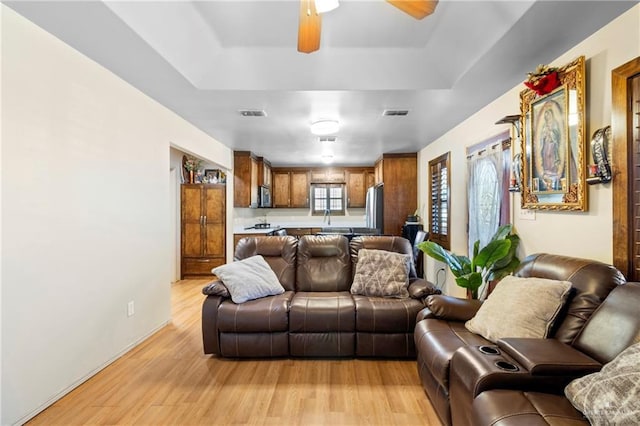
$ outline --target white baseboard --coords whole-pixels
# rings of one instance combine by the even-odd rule
[[[114,356],[103,364],[93,370],[50,398],[44,403],[30,413],[19,420],[13,425],[22,425],[43,411],[57,401],[105,368],[107,367],[156,333],[169,324],[169,320],[162,323],[153,329],[148,333],[127,346]]]

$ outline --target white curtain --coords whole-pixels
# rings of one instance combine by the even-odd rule
[[[499,227],[500,219],[503,160],[501,144],[498,144],[471,156],[468,160],[468,176],[469,240],[468,239],[469,256],[472,256],[475,241],[480,240],[480,249],[488,243]]]

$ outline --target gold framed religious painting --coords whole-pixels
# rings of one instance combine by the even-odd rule
[[[570,210],[587,211],[585,157],[585,63],[583,56],[560,68],[543,67],[540,73],[530,76],[528,87],[520,93],[521,123],[524,135],[522,139],[522,166],[523,182],[521,208],[526,209],[557,210]]]

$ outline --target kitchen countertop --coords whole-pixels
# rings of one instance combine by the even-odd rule
[[[245,225],[234,225],[233,230],[233,234],[265,234],[281,228],[363,228],[366,226],[360,221],[341,222],[330,225],[315,222],[311,223],[307,222],[284,222],[271,224],[271,228],[255,229],[245,229],[246,227],[251,226],[251,224]]]

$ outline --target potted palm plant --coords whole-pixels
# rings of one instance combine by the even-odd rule
[[[425,254],[437,260],[447,264],[455,278],[457,285],[468,290],[472,298],[477,299],[479,295],[479,290],[482,289],[480,296],[485,297],[489,281],[497,281],[510,274],[517,268],[520,262],[516,255],[517,248],[520,240],[518,236],[512,233],[512,225],[508,224],[500,227],[487,245],[481,248],[479,240],[474,243],[472,257],[457,255],[445,249],[437,243],[430,241],[421,242],[418,246]]]

